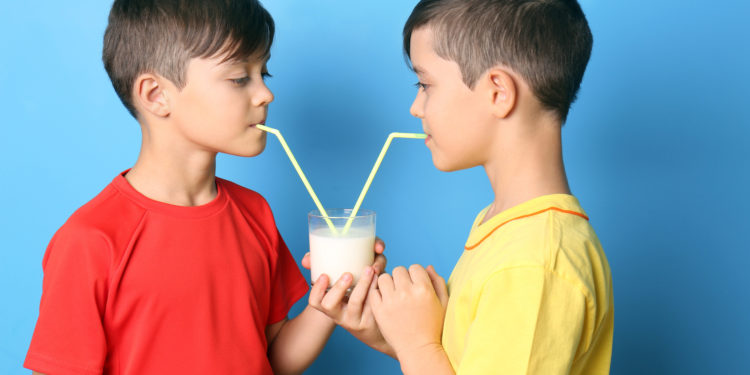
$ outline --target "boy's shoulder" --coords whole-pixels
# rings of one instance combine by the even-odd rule
[[[253,212],[265,215],[271,215],[271,210],[267,201],[260,193],[228,180],[216,177],[216,181],[218,188],[224,190],[229,200],[233,202],[242,208]]]
[[[216,182],[218,187],[226,190],[226,192],[232,195],[232,198],[237,198],[244,199],[249,201],[266,202],[262,195],[255,191],[238,184],[229,180],[218,177],[216,177]]]
[[[61,229],[77,230],[93,230],[108,231],[126,221],[143,215],[143,208],[134,204],[121,193],[116,186],[116,178],[94,197],[75,211],[68,219]]]
[[[602,247],[595,232],[583,210],[572,211],[551,209],[546,212],[521,223],[515,232],[517,241],[525,251],[521,251],[516,254],[526,261],[531,261],[552,272],[564,274],[572,272],[578,273],[574,278],[585,277],[581,273],[591,269],[592,263],[596,263],[604,256]]]
[[[599,262],[604,255],[597,237],[585,213],[575,197],[567,195],[542,197],[513,209],[503,217],[495,217],[480,226],[474,226],[466,244],[468,259],[474,266],[484,269],[487,276],[503,270],[521,267],[536,267],[553,272],[565,272],[590,269],[592,263]],[[483,216],[481,212],[478,219]]]
[[[52,252],[57,256],[71,256],[87,258],[92,256],[109,258],[115,255],[111,252],[118,248],[117,243],[125,241],[135,231],[144,214],[144,209],[134,204],[117,189],[114,180],[94,197],[76,210],[55,233],[48,246],[43,263],[46,264],[48,258]]]

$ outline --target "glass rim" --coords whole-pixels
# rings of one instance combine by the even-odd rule
[[[326,210],[327,216],[321,214],[318,209],[314,209],[308,213],[308,217],[313,218],[313,217],[317,218],[326,219],[324,218],[333,219],[348,219],[353,209],[349,208],[331,208]],[[361,218],[375,215],[375,211],[367,209],[359,209],[357,213],[353,218]]]

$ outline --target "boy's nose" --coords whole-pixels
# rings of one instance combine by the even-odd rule
[[[261,90],[253,96],[252,103],[255,106],[264,106],[270,104],[274,99],[274,95],[267,86],[263,83]]]
[[[422,119],[424,116],[423,105],[423,101],[422,101],[419,93],[418,93],[413,102],[410,108],[410,112],[412,116]]]

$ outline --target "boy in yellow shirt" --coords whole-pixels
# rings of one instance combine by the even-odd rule
[[[609,372],[613,332],[613,298],[610,269],[601,246],[585,212],[570,192],[562,161],[561,128],[578,90],[591,53],[592,37],[585,16],[576,0],[421,0],[404,27],[404,48],[419,79],[417,95],[410,112],[422,120],[435,167],[446,172],[479,166],[484,167],[494,192],[495,201],[477,215],[462,254],[446,285],[431,267],[399,267],[380,277],[367,298],[380,329],[406,374],[601,374]]]

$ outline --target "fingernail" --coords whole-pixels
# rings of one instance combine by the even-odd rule
[[[351,275],[347,273],[342,276],[342,282],[347,282],[351,280],[352,278],[352,276]]]
[[[365,271],[365,275],[368,276],[372,275],[374,271],[372,267],[367,267]]]

